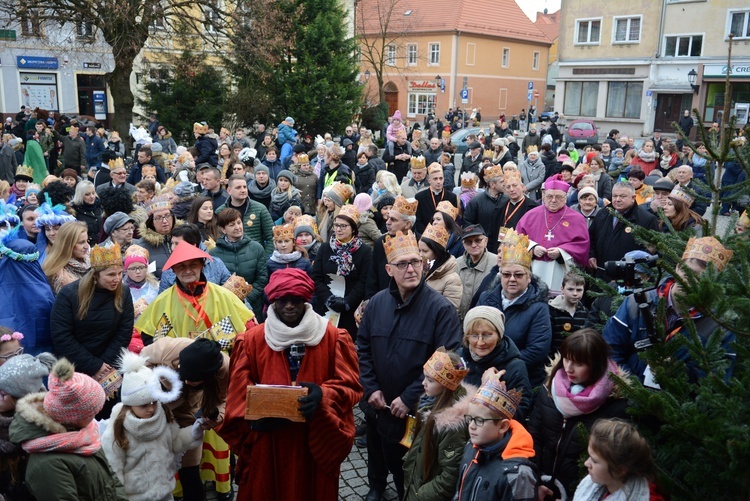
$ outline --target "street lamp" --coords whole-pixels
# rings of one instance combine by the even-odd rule
[[[365,82],[369,81],[371,74],[368,68],[364,73]]]
[[[698,93],[699,91],[700,86],[696,84],[697,77],[697,73],[695,69],[691,69],[688,73],[687,75],[688,81],[692,89],[693,89],[694,93]]]

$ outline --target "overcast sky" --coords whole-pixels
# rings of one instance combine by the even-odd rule
[[[543,11],[546,7],[550,13],[560,10],[561,0],[516,0],[517,3],[532,21],[535,21],[536,13]]]

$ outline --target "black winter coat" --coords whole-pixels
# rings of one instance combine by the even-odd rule
[[[508,388],[522,391],[522,401],[516,412],[514,419],[522,423],[527,416],[532,402],[532,389],[525,364],[520,357],[520,353],[512,339],[504,336],[491,353],[478,360],[473,360],[468,347],[461,347],[460,356],[465,360],[470,371],[465,377],[463,382],[477,387],[481,387],[481,379],[484,372],[491,367],[507,371],[502,378]]]
[[[354,180],[354,186],[356,194],[364,193],[368,195],[375,182],[376,172],[369,162],[363,166],[357,165],[353,168]]]
[[[98,243],[98,238],[101,230],[103,211],[100,201],[97,199],[93,206],[87,205],[73,205],[72,207],[75,211],[75,216],[77,220],[86,223],[88,230],[88,242],[91,247]]]
[[[475,224],[480,224],[487,235],[489,235],[487,246],[488,252],[497,253],[498,244],[498,235],[501,225],[502,215],[501,210],[509,198],[503,194],[499,194],[496,199],[491,198],[488,191],[484,191],[473,197],[464,210],[463,219],[463,223],[464,227]]]
[[[76,317],[79,305],[78,294],[80,279],[63,287],[58,294],[51,312],[50,329],[55,355],[59,357],[65,357],[76,365],[76,370],[91,376],[100,370],[103,363],[116,367],[122,349],[127,347],[131,339],[134,322],[134,314],[133,303],[129,288],[123,286],[122,291],[123,312],[118,312],[114,306],[114,292],[96,287],[86,318],[81,320]]]
[[[195,164],[198,165],[202,163],[208,163],[215,167],[218,166],[218,143],[216,139],[204,135],[200,135],[193,146],[199,151],[199,157],[195,159]]]
[[[534,460],[539,466],[541,475],[555,475],[566,489],[570,500],[580,479],[578,463],[582,453],[586,450],[587,444],[581,442],[578,424],[582,423],[588,432],[599,418],[625,418],[628,404],[627,400],[610,396],[602,406],[592,413],[567,419],[557,410],[553,398],[544,386],[537,393],[527,428],[534,440],[535,456]]]

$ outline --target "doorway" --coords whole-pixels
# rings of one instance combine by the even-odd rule
[[[393,82],[389,82],[384,85],[385,100],[388,106],[389,110],[388,116],[392,116],[398,108],[398,88]]]
[[[95,92],[101,93],[102,92],[106,93],[106,84],[104,75],[84,74],[77,74],[77,87],[78,113],[82,115],[86,115],[93,118],[97,113],[95,106]],[[95,121],[106,125],[106,119],[96,119]]]
[[[658,94],[657,99],[656,113],[654,124],[654,129],[660,129],[665,133],[675,133],[672,123],[678,122],[684,109],[691,109],[693,96],[692,94]]]

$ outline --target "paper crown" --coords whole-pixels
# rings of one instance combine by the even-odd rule
[[[296,218],[294,222],[294,226],[295,232],[300,228],[305,227],[309,227],[312,231],[314,236],[318,234],[318,228],[315,220],[312,216],[308,215],[303,215]]]
[[[273,227],[273,241],[290,240],[294,240],[294,227],[290,224],[284,224],[282,225],[278,225]]]
[[[690,207],[694,201],[694,197],[689,194],[684,188],[677,184],[670,193],[669,197],[674,199],[679,200],[686,204],[687,207]]]
[[[142,175],[143,177],[148,176],[156,176],[156,167],[151,165],[144,165],[142,168]]]
[[[504,178],[505,184],[510,184],[508,183],[517,182],[522,183],[522,179],[521,174],[519,171],[511,170],[510,171],[506,171],[504,174]]]
[[[42,187],[35,183],[29,183],[27,186],[25,193],[27,197],[32,194],[36,194],[40,193]]]
[[[243,302],[247,296],[253,289],[252,285],[247,283],[244,278],[233,273],[228,280],[222,286],[235,294]]]
[[[500,227],[500,234],[504,235],[502,241],[503,245],[513,246],[518,245],[522,245],[528,248],[529,244],[529,240],[528,236],[524,234],[519,234],[514,228],[510,228]]]
[[[353,224],[358,227],[361,214],[355,206],[350,204],[347,204],[342,206],[339,212],[336,217],[345,217],[351,220]]]
[[[416,215],[418,205],[418,201],[414,199],[407,199],[399,194],[395,200],[391,210],[393,210],[398,213],[404,216],[412,216]]]
[[[123,262],[120,245],[116,243],[108,247],[104,247],[96,244],[90,251],[90,263],[92,268],[101,268],[101,269],[117,265],[122,266]]]
[[[527,148],[527,154],[533,153],[537,153],[538,155],[538,150],[537,146],[532,145]]]
[[[476,186],[478,182],[478,177],[472,172],[466,172],[461,174],[460,178],[461,180],[461,186],[465,188],[471,188]]]
[[[109,161],[108,164],[110,171],[112,171],[119,168],[125,168],[125,165],[123,159],[118,157],[118,158]]]
[[[508,419],[512,419],[521,401],[522,392],[514,389],[508,390],[504,381],[500,381],[495,378],[490,378],[482,385],[471,400],[471,403],[480,404],[501,415]]]
[[[499,165],[494,165],[484,170],[484,177],[488,180],[496,179],[500,179],[504,177],[504,173],[502,167]]]
[[[450,131],[444,130],[441,134],[442,138],[450,138],[451,136],[451,135]]]
[[[461,368],[456,368],[450,358],[444,347],[440,347],[436,351],[423,366],[425,374],[432,378],[441,385],[451,391],[455,391],[469,371],[461,360]]]
[[[165,195],[154,198],[147,206],[147,213],[150,217],[156,210],[166,209],[171,211],[172,207],[171,200]]]
[[[417,157],[412,157],[410,161],[410,168],[413,170],[418,169],[422,169],[426,168],[426,159],[421,155]]]
[[[493,157],[493,151],[489,150],[484,150],[483,154],[483,158],[487,158],[491,160]]]
[[[193,132],[195,133],[202,134],[206,134],[208,131],[208,126],[204,123],[197,123],[197,122],[193,124]]]
[[[30,181],[33,181],[33,167],[28,165],[19,165],[16,170],[15,178],[24,178]]]
[[[750,226],[750,215],[748,214],[748,210],[745,210],[741,215],[738,220],[738,223],[743,225],[746,226]]]
[[[38,215],[34,225],[38,228],[42,228],[46,226],[58,226],[68,222],[72,222],[76,221],[76,217],[66,212],[64,204],[59,204],[52,206],[50,202],[46,201],[39,206],[35,211]]]
[[[332,200],[337,206],[342,206],[354,195],[354,191],[351,185],[346,184],[339,182],[334,182],[331,186],[327,194],[328,198]]]
[[[301,153],[297,155],[297,164],[308,164],[309,162],[309,157],[306,153]]]
[[[407,136],[406,130],[404,129],[399,129],[396,133],[396,137],[399,138],[406,138]]]
[[[446,248],[450,236],[448,232],[441,226],[436,226],[432,224],[428,224],[421,236],[422,238],[426,238],[431,240],[438,244],[444,248]]]
[[[441,173],[443,172],[443,168],[439,163],[435,162],[428,166],[428,175],[430,175],[434,173]]]
[[[149,261],[149,251],[145,248],[137,244],[133,244],[128,247],[125,252],[124,259],[126,263],[130,260],[137,260],[141,262],[148,263]]]
[[[726,265],[730,260],[734,252],[726,248],[714,237],[705,237],[699,238],[691,237],[688,241],[684,252],[682,256],[682,260],[691,259],[696,259],[704,261],[707,263],[713,263],[715,268],[719,271],[723,270]]]
[[[387,235],[383,243],[388,263],[391,263],[400,256],[410,254],[415,254],[419,255],[419,249],[417,241],[414,235],[410,230],[405,230],[407,231],[399,232],[394,236]]]
[[[520,265],[531,270],[532,254],[528,249],[528,237],[522,234],[520,241],[514,245],[505,243],[508,239],[508,234],[506,234],[500,249],[501,255],[501,266]]]
[[[451,216],[455,220],[458,216],[460,210],[450,202],[446,200],[437,203],[436,210],[447,214]]]

